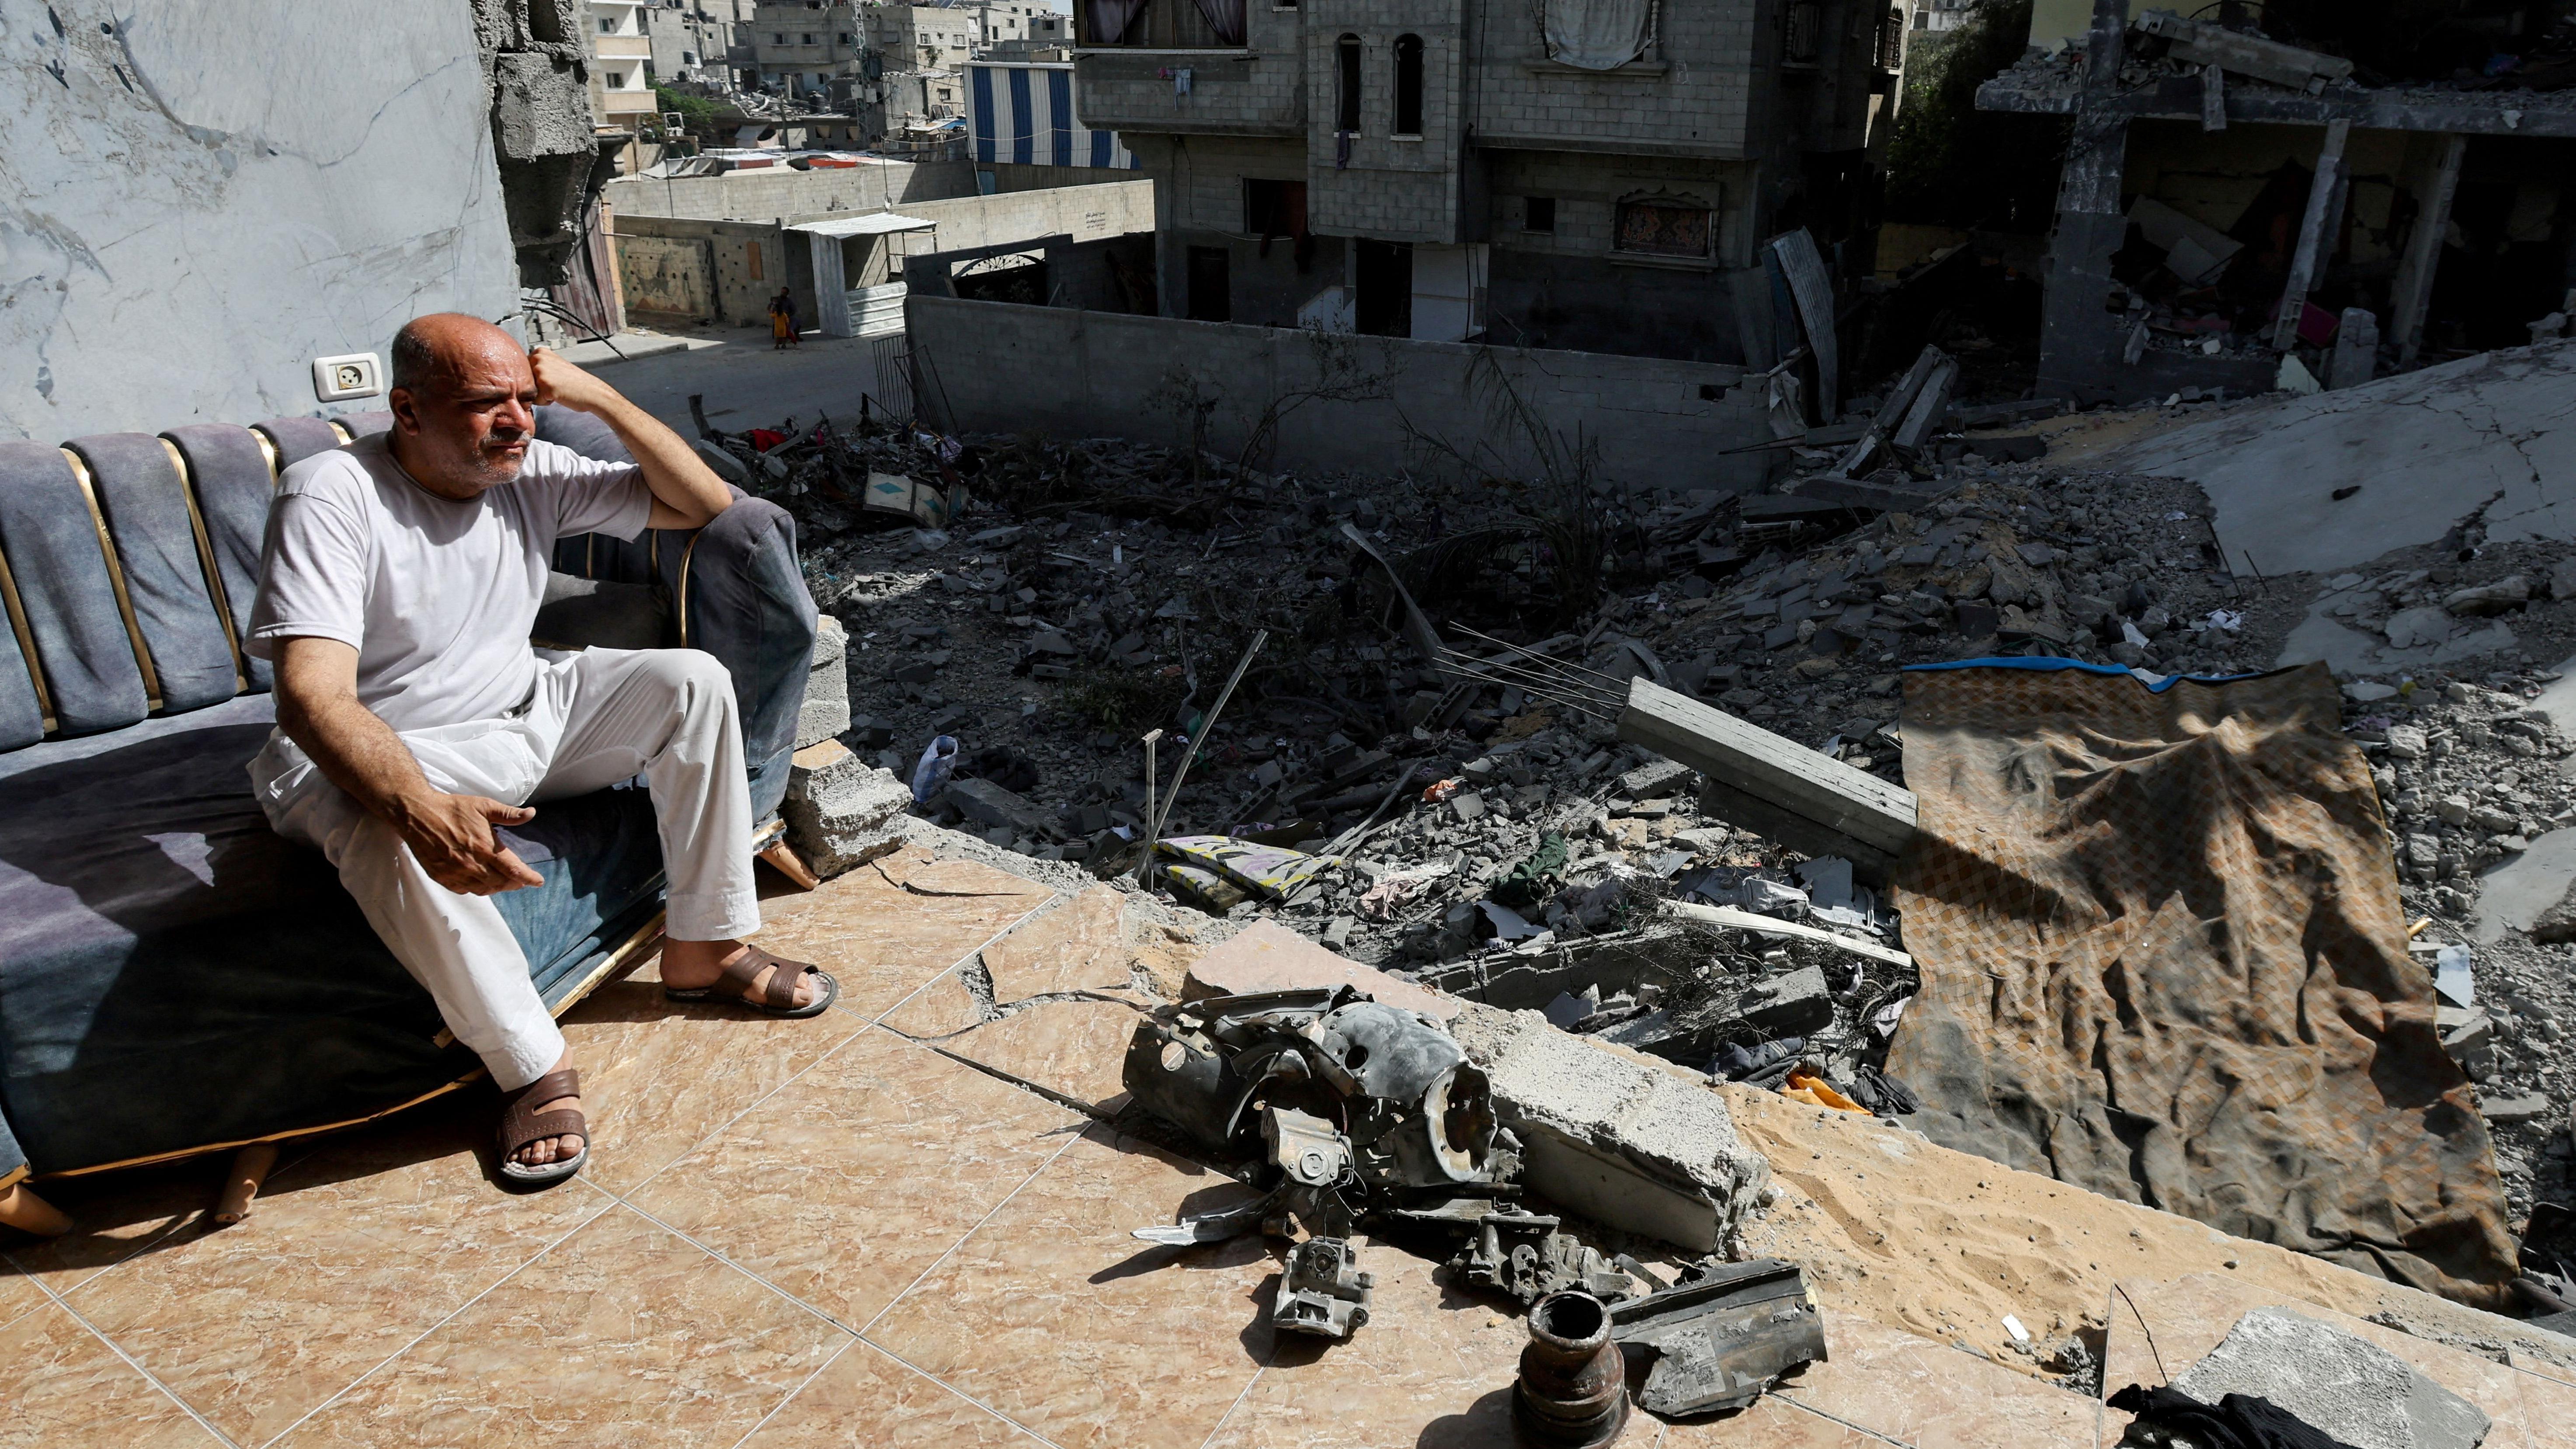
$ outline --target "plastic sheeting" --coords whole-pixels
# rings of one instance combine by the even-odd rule
[[[1548,57],[1562,64],[1592,70],[1611,70],[1639,57],[1650,40],[1655,0],[1538,0]]]
[[[2436,1039],[2431,973],[2408,957],[2403,910],[2370,771],[2341,731],[2337,686],[2323,665],[2222,682],[2174,681],[2157,691],[2127,674],[2021,665],[1908,672],[1903,728],[1907,782],[1920,798],[1920,837],[1899,870],[1898,903],[1924,985],[1896,1031],[1887,1068],[1923,1098],[1913,1123],[1936,1142],[2493,1309],[2505,1304],[2516,1258],[2488,1137],[2465,1078]]]

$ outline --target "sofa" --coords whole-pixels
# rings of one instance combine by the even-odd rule
[[[241,653],[269,499],[284,467],[391,422],[378,414],[90,436],[61,446],[0,442],[0,897],[0,1192],[20,1183],[283,1140],[358,1124],[474,1080],[480,1064],[448,1039],[430,998],[385,950],[320,855],[273,835],[252,796],[246,767],[272,728],[269,666]],[[793,520],[766,501],[742,498],[703,530],[560,541],[558,572],[636,586],[626,596],[664,610],[664,644],[705,650],[728,664],[740,701],[757,818],[772,823],[783,792],[817,619],[796,561]],[[495,898],[558,1016],[658,939],[664,876],[648,798],[640,788],[618,788],[547,806],[503,835],[545,883]],[[613,434],[586,414],[539,408],[539,435],[595,457],[626,459]]]

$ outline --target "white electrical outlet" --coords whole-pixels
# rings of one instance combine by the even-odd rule
[[[340,401],[377,395],[383,391],[379,358],[374,352],[315,358],[311,365],[317,398],[324,402]]]

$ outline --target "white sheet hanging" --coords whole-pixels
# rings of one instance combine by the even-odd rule
[[[1592,70],[1611,70],[1640,56],[1651,38],[1653,0],[1537,0],[1548,57],[1562,64]]]

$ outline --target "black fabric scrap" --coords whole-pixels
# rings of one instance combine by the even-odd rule
[[[1790,1037],[1749,1047],[1733,1043],[1721,1045],[1711,1066],[1712,1075],[1731,1081],[1744,1081],[1760,1075],[1783,1077],[1794,1067],[1806,1043],[1803,1037]],[[1765,1072],[1770,1068],[1777,1068],[1777,1072]]]
[[[1876,1067],[1864,1064],[1858,1067],[1847,1094],[1875,1115],[1884,1116],[1910,1115],[1919,1109],[1919,1101],[1905,1084]]]
[[[2134,1383],[2110,1397],[2108,1405],[2137,1416],[2136,1423],[2187,1439],[2204,1449],[2354,1449],[2350,1444],[2331,1436],[2259,1396],[2229,1393],[2213,1407],[2167,1385],[2149,1389]]]

